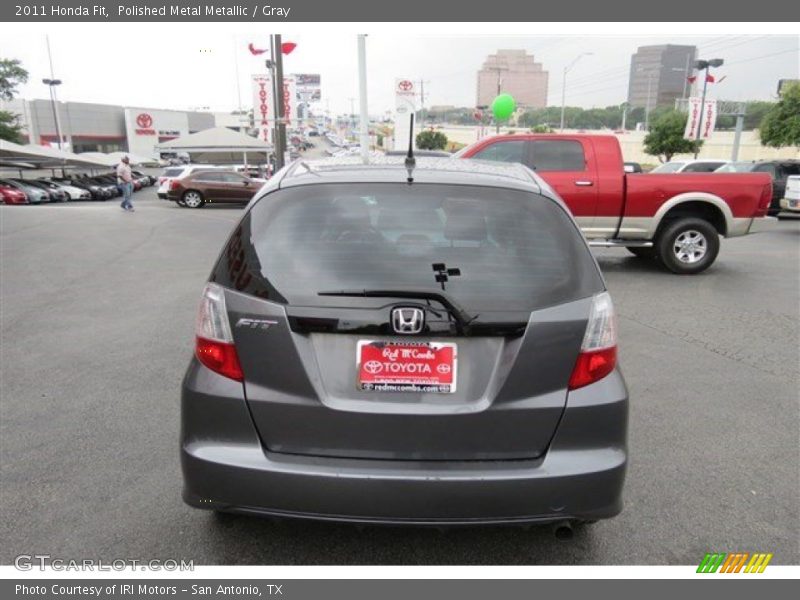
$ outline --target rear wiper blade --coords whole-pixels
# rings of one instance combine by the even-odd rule
[[[404,298],[422,300],[433,300],[442,304],[455,319],[458,325],[463,328],[467,327],[480,315],[470,316],[458,303],[443,292],[428,291],[422,290],[418,291],[400,290],[372,290],[365,289],[361,290],[344,290],[324,291],[318,292],[318,296],[364,297],[387,298]]]

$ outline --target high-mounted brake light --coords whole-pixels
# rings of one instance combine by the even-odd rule
[[[225,303],[224,291],[218,284],[208,283],[204,289],[201,302],[198,311],[195,330],[196,336],[195,354],[200,362],[211,370],[229,378],[239,381],[243,381],[243,375],[234,343],[227,315]]]
[[[610,295],[606,292],[594,295],[590,314],[580,352],[569,381],[569,389],[574,390],[598,381],[612,372],[616,365],[617,347],[617,332],[616,317]]]

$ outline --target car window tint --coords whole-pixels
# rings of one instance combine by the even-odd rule
[[[725,163],[717,162],[700,162],[698,163],[693,163],[687,166],[684,170],[684,172],[692,172],[701,173],[712,172],[717,169]]]
[[[468,311],[528,311],[561,302],[587,297],[602,289],[602,281],[588,249],[566,212],[553,201],[533,193],[499,188],[422,184],[323,184],[292,187],[275,191],[259,200],[243,218],[223,252],[212,276],[217,283],[260,297],[303,306],[338,306],[342,299],[317,296],[318,291],[350,289],[402,289],[416,291],[441,291],[431,266],[437,262],[462,271],[460,276],[452,277],[445,290]]]
[[[183,168],[168,168],[164,170],[163,175],[165,177],[169,177],[173,178],[178,177],[182,174],[185,169]]]
[[[757,165],[754,169],[755,172],[763,172],[768,173],[774,178],[776,175],[776,168],[774,164],[769,163],[765,164]]]
[[[237,183],[242,184],[247,180],[243,176],[233,173],[221,173],[222,181],[229,183]]]
[[[522,140],[516,140],[512,141],[503,141],[494,143],[475,154],[472,158],[486,160],[501,162],[514,162],[525,163],[525,152],[526,142]]]
[[[222,173],[206,172],[195,173],[192,178],[196,181],[205,182],[218,182],[223,181]]]
[[[586,167],[586,162],[583,147],[580,142],[572,140],[534,140],[532,144],[532,156],[533,168],[538,172],[569,171],[584,171]]]

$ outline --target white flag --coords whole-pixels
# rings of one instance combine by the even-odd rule
[[[697,134],[700,128],[701,118],[701,99],[698,97],[690,97],[688,100],[688,116],[684,135],[684,139],[693,140],[697,139]]]
[[[717,101],[707,99],[703,108],[700,129],[700,139],[706,140],[710,138],[715,128],[717,113]]]

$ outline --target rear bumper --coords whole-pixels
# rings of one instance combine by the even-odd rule
[[[183,498],[187,504],[199,508],[268,515],[370,523],[423,524],[497,524],[607,518],[619,514],[627,461],[626,446],[628,403],[626,386],[618,370],[596,384],[571,393],[562,421],[546,454],[535,461],[404,461],[326,458],[269,453],[261,444],[242,396],[241,385],[216,375],[193,361],[183,385],[181,458],[184,481]]]

